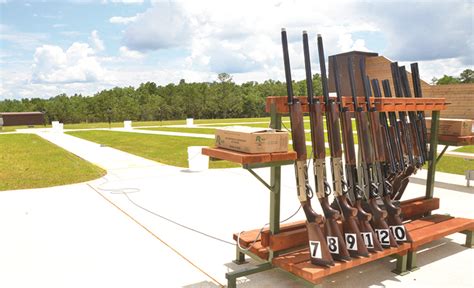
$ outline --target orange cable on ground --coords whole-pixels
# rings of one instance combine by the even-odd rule
[[[226,287],[206,272],[201,268],[195,264],[178,251],[163,240],[155,234],[149,229],[134,218],[129,214],[114,203],[104,196],[91,185],[88,183],[86,184],[104,199],[115,207],[141,227],[166,246],[186,261],[205,275],[213,281],[222,287]]]

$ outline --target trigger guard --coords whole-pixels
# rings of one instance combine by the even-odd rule
[[[324,192],[326,197],[330,195],[331,193],[331,188],[329,184],[329,182],[328,184],[325,180],[324,185],[325,190]]]
[[[342,190],[343,194],[347,194],[349,190],[349,187],[346,181],[341,181],[342,185]]]

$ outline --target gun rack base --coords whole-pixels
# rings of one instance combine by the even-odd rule
[[[272,268],[279,268],[313,284],[319,284],[327,276],[389,256],[397,258],[396,269],[391,272],[403,275],[418,269],[416,265],[416,251],[420,246],[458,232],[466,234],[466,240],[465,247],[473,248],[474,219],[458,218],[447,215],[441,215],[437,214],[410,221],[404,225],[412,237],[413,242],[400,244],[398,248],[390,248],[380,252],[369,254],[371,256],[354,259],[348,262],[336,262],[336,265],[328,268],[311,265],[307,243],[307,235],[305,221],[300,221],[283,225],[279,234],[271,235],[268,230],[264,230],[258,238],[260,230],[258,229],[241,233],[240,237],[234,233],[234,240],[238,240],[242,248],[249,249],[247,251],[237,248],[237,262],[242,263],[245,258],[244,253],[258,261],[267,263],[271,259]],[[413,205],[421,200],[412,201],[404,205]],[[433,201],[428,201],[428,207],[432,207]],[[275,258],[270,258],[270,253],[274,253]],[[434,202],[439,204],[439,198]]]

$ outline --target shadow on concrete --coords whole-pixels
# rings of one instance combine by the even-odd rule
[[[185,288],[220,288],[221,286],[214,283],[215,282],[207,281],[203,281],[201,282],[192,284],[184,286],[181,287]]]
[[[435,181],[435,187],[449,190],[453,190],[457,192],[461,192],[470,194],[474,194],[474,187],[468,187],[466,186],[449,183],[437,181]],[[409,182],[421,185],[426,185],[426,180],[421,178],[416,178],[412,177]]]
[[[424,266],[442,259],[464,251],[470,249],[448,238],[441,238],[443,239],[436,240],[421,246],[418,250],[417,255],[417,266],[421,268]]]
[[[363,265],[352,268],[343,272],[334,274],[325,278],[322,283],[322,287],[346,287],[350,288],[376,286],[381,287],[385,286],[382,282],[390,281],[400,283],[401,281],[395,277],[398,275],[391,272],[395,267],[395,259],[387,257]],[[253,288],[262,287],[290,287],[299,288],[308,287],[301,281],[294,277],[289,277],[288,273],[278,268],[267,271],[251,275],[237,279],[237,283],[238,287],[249,287]],[[232,271],[237,270],[256,265],[256,263],[251,263],[243,265],[237,265],[233,263],[227,263],[226,266]]]

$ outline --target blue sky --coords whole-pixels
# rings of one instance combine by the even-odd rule
[[[231,73],[235,82],[262,81],[269,79],[284,80],[279,29],[286,26],[289,34],[291,59],[295,80],[304,78],[301,42],[301,30],[308,30],[312,44],[312,60],[317,64],[315,37],[318,32],[323,34],[327,55],[355,50],[374,51],[391,59],[406,63],[419,61],[422,78],[428,81],[443,74],[457,75],[466,68],[474,68],[473,1],[379,1],[372,3],[365,1],[153,1],[128,0],[86,1],[22,1],[0,0],[0,99],[47,98],[61,93],[91,95],[101,90],[119,86],[136,86],[149,80],[164,85],[184,79],[188,81],[214,81],[221,72]],[[312,71],[318,72],[317,65]]]

